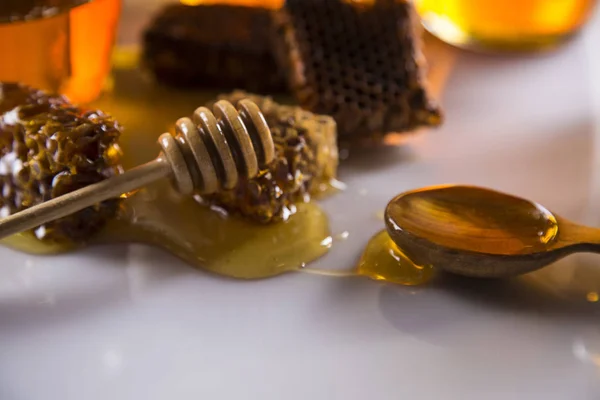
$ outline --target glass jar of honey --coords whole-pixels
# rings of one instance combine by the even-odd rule
[[[546,49],[558,45],[579,31],[593,11],[596,0],[413,0],[427,30],[444,41],[457,46],[477,50],[506,50],[513,51]]]
[[[0,81],[18,81],[42,89],[67,95],[75,103],[85,103],[94,100],[100,93],[110,69],[110,58],[115,36],[121,4],[121,0],[2,0],[0,4],[0,53],[2,57],[0,64]]]

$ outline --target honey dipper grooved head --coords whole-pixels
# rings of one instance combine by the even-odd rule
[[[162,156],[170,165],[173,172],[173,179],[177,190],[184,194],[190,194],[195,191],[204,194],[216,193],[221,190],[233,188],[241,178],[254,178],[258,173],[260,168],[272,162],[275,156],[274,145],[270,130],[257,105],[249,100],[240,100],[237,110],[230,102],[223,100],[216,103],[213,108],[214,113],[202,106],[196,109],[192,118],[181,118],[176,123],[176,136],[166,133],[159,138],[159,143],[162,149]]]

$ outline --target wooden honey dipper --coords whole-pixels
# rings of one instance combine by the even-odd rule
[[[251,178],[257,175],[260,167],[270,163],[274,158],[274,145],[270,130],[257,105],[249,100],[240,100],[236,108],[229,102],[222,100],[216,103],[213,108],[214,114],[203,106],[195,110],[192,118],[181,118],[176,123],[176,136],[166,132],[159,137],[158,142],[162,150],[158,157],[152,161],[105,180],[55,198],[9,216],[0,220],[0,239],[66,216],[98,203],[138,189],[163,178],[170,178],[177,191],[184,195],[189,195],[195,192],[202,194],[209,194],[235,187],[241,177]]]

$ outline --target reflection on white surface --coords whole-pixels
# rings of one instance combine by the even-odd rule
[[[161,250],[155,249],[147,245],[141,244],[132,244],[127,246],[127,260],[125,271],[127,279],[128,295],[131,300],[138,300],[151,291],[153,288],[162,284],[168,284],[170,280],[176,277],[189,275],[198,273],[193,268],[183,263],[173,256]]]
[[[575,338],[572,349],[575,357],[580,361],[587,364],[591,364],[599,368],[600,368],[600,331],[590,329],[583,334]]]
[[[108,349],[103,355],[102,359],[105,366],[108,372],[113,373],[117,373],[121,368],[123,363],[123,359],[121,353],[114,349]]]
[[[337,241],[342,241],[346,240],[350,236],[350,232],[346,230],[336,235],[335,234],[334,239]]]
[[[52,306],[56,304],[56,297],[54,293],[48,293],[50,294],[46,294],[39,302],[39,304],[48,306]]]

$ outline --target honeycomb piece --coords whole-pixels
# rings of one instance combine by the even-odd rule
[[[179,4],[171,4],[160,11],[144,33],[143,63],[154,74],[158,81],[174,86],[187,87],[201,86],[205,88],[234,89],[240,88],[261,93],[283,91],[286,87],[286,83],[276,64],[270,45],[270,11],[264,8],[223,5],[203,5],[191,6]]]
[[[217,100],[224,99],[235,104],[242,99],[249,99],[257,104],[264,115],[272,133],[275,146],[275,160],[254,179],[242,179],[234,189],[205,197],[208,202],[262,223],[268,223],[287,219],[295,210],[294,204],[298,202],[308,202],[312,196],[328,189],[330,183],[336,176],[338,157],[336,138],[336,125],[331,117],[313,114],[298,107],[286,106],[278,104],[268,97],[262,97],[240,91],[236,91],[230,94],[220,96]]]
[[[45,93],[20,84],[0,82],[0,217],[4,217],[71,191],[107,178],[121,171],[119,163],[120,151],[117,144],[121,127],[110,117],[99,111],[85,111],[70,104],[66,98]],[[117,212],[118,200],[110,200],[88,208],[69,216],[38,227],[33,232],[39,240],[58,243],[83,242],[98,230]]]
[[[346,137],[371,135],[376,136],[394,131],[408,131],[424,125],[438,125],[441,121],[440,111],[430,98],[424,84],[425,77],[424,66],[413,8],[409,1],[393,0],[352,1],[348,0],[287,0],[285,7],[274,15],[278,59],[284,69],[290,70],[288,76],[292,90],[301,106],[314,112],[333,116],[337,123],[340,137]]]

